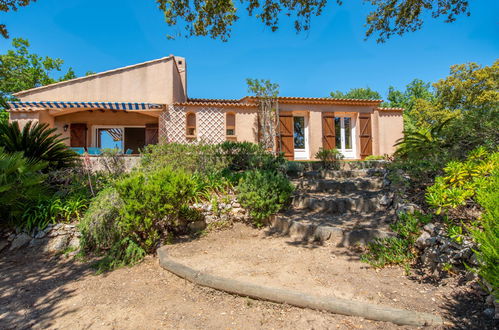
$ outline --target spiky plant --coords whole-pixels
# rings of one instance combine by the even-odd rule
[[[66,139],[61,137],[61,135],[56,133],[56,128],[48,128],[48,124],[42,124],[30,121],[21,130],[17,122],[9,123],[0,123],[0,147],[4,148],[5,152],[9,153],[22,152],[24,156],[31,162],[37,162],[42,161],[48,164],[48,169],[56,169],[73,166],[77,159],[77,155],[62,142]]]
[[[21,152],[7,153],[0,146],[0,216],[1,220],[14,220],[19,218],[24,210],[27,203],[40,197],[43,192],[43,188],[42,183],[44,182],[45,176],[39,172],[46,167],[46,163],[42,162],[31,162],[26,159]]]

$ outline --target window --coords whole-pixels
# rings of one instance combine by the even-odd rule
[[[229,137],[233,137],[236,135],[235,130],[235,114],[233,113],[227,113],[226,116],[226,136]]]
[[[187,137],[195,137],[196,135],[196,117],[195,113],[188,113],[186,116],[186,133]]]

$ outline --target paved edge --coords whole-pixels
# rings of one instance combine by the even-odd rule
[[[403,310],[385,306],[371,304],[329,296],[317,296],[305,294],[297,291],[268,287],[258,285],[221,277],[207,274],[174,261],[168,257],[167,246],[157,249],[160,266],[170,272],[195,284],[211,288],[240,296],[280,303],[287,304],[299,307],[325,311],[350,316],[357,316],[373,320],[391,322],[399,325],[422,326],[444,325],[443,319],[439,316],[427,313]]]

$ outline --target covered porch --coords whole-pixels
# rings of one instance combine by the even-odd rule
[[[158,122],[160,113],[165,110],[162,104],[140,103],[102,102],[10,102],[11,121],[18,121],[21,127],[28,121],[36,121],[40,123],[46,123],[53,128],[66,139],[65,143],[79,153],[87,153],[91,155],[99,155],[103,149],[115,149],[124,154],[138,154],[140,149],[147,145],[158,143]]]

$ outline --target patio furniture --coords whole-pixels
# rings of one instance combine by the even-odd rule
[[[84,155],[85,151],[85,148],[83,147],[71,147],[70,149],[79,155]]]
[[[133,153],[133,150],[128,148],[125,153],[127,155],[129,155]]]
[[[102,154],[102,150],[99,148],[94,147],[90,147],[86,149],[88,150],[87,151],[89,155],[91,155],[95,156],[100,155]]]

